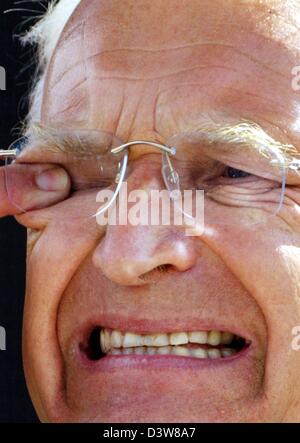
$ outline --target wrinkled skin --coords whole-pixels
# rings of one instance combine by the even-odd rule
[[[292,206],[285,204],[282,213],[258,229],[229,228],[199,237],[187,237],[181,228],[113,226],[101,231],[94,224],[65,218],[56,221],[55,206],[19,216],[18,220],[29,228],[27,283],[24,325],[24,358],[26,377],[34,404],[41,419],[45,421],[187,421],[300,421],[300,353],[292,349],[292,328],[300,323],[300,216],[292,213]],[[44,90],[41,121],[46,124],[75,124],[85,128],[95,128],[114,133],[122,140],[147,139],[163,142],[197,121],[203,113],[216,111],[258,122],[271,136],[300,147],[300,94],[291,87],[291,69],[300,62],[300,8],[294,10],[291,2],[212,1],[176,0],[115,1],[83,0],[64,30],[49,66]],[[76,351],[83,330],[92,323],[123,330],[148,331],[167,331],[211,328],[232,330],[250,339],[252,344],[246,356],[227,363],[176,367],[144,365],[94,368],[81,362]],[[159,171],[149,159],[157,155],[146,147],[132,152],[134,163],[134,178],[128,180],[129,187],[146,189],[154,184],[159,185]],[[297,185],[289,200],[299,205],[300,197]],[[161,264],[173,265],[163,272],[156,269]],[[65,210],[69,213],[67,200]]]

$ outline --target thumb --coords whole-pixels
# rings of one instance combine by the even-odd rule
[[[0,217],[11,215],[18,215],[25,211],[44,208],[59,202],[67,197],[70,191],[71,183],[70,179],[66,171],[61,167],[51,164],[18,164],[14,163],[0,168]]]

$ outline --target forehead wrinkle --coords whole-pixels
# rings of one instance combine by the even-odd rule
[[[60,83],[64,80],[67,75],[72,76],[72,70],[73,72],[75,68],[81,68],[82,64],[82,60],[78,60],[80,61],[76,61],[76,63],[72,64],[59,74],[59,75],[55,76],[53,82],[51,82],[51,88],[54,88],[60,85]],[[68,91],[72,92],[73,88],[80,85],[80,84],[84,84],[87,80],[86,70],[84,68],[82,78],[78,79],[76,78],[77,83]]]
[[[81,56],[84,54],[84,48],[83,44],[84,36],[84,29],[83,22],[81,22],[75,26],[76,33],[67,33],[66,37],[64,31],[55,49],[50,62],[47,75],[46,80],[47,81],[51,80],[51,86],[52,84],[52,78],[54,72],[58,82],[65,73],[67,71],[80,63],[84,62],[84,57]],[[76,56],[73,64],[74,54],[70,65],[65,62],[71,60],[70,56],[69,51],[75,43],[77,44],[76,48],[77,50],[75,54]],[[60,62],[58,73],[57,75],[56,63],[57,65],[56,58]],[[61,70],[63,66],[65,69]]]
[[[176,71],[171,67],[171,63],[167,62],[166,67],[173,72],[171,72],[157,76],[150,74],[142,76],[124,75],[124,73],[117,75],[112,75],[112,72],[108,75],[99,76],[97,72],[103,70],[103,64],[101,61],[101,57],[112,53],[118,56],[120,53],[125,52],[127,56],[127,65],[137,65],[139,70],[139,65],[146,66],[145,57],[143,55],[141,62],[137,64],[135,58],[130,64],[127,49],[120,49],[117,48],[109,50],[100,50],[97,55],[86,57],[81,61],[78,61],[78,65],[81,62],[84,66],[86,77],[92,78],[96,72],[99,80],[104,79],[118,79],[130,81],[134,81],[155,80],[155,79],[159,80],[183,73],[198,69],[218,68],[236,71],[232,66],[228,67],[216,64],[204,65],[199,64],[187,69],[183,68]],[[237,54],[253,63],[261,66],[276,76],[290,80],[290,77],[278,71],[272,67],[262,62],[248,53],[241,51],[233,45],[218,45],[223,52],[224,49],[233,51]],[[205,49],[208,46],[217,46],[213,43],[196,43],[192,45],[184,45],[183,48],[191,48],[189,47]],[[58,75],[51,87],[54,87],[63,78],[67,75],[70,69],[76,65],[76,63]],[[151,58],[152,51],[148,52],[145,48],[146,54],[150,54],[149,66],[153,66],[156,71],[156,67]],[[128,51],[133,53],[133,59],[136,54],[135,50],[133,49]],[[100,59],[98,63],[92,63],[93,59],[95,62],[100,56]],[[87,63],[90,63],[90,69],[87,69]],[[117,57],[117,63],[120,65],[119,57]],[[176,59],[182,59],[179,55]],[[154,52],[161,52],[161,49]],[[174,50],[178,50],[175,47]]]
[[[200,44],[194,41],[182,45],[182,37],[180,43],[176,41],[176,46],[172,43],[171,48],[165,47],[166,43],[164,39],[159,40],[160,45],[155,49],[149,48],[149,40],[144,48],[137,46],[136,36],[134,32],[128,34],[128,27],[131,25],[136,25],[137,16],[132,13],[134,18],[127,14],[122,23],[115,29],[108,19],[112,20],[113,13],[118,17],[120,14],[119,8],[114,11],[115,2],[111,2],[112,7],[104,9],[102,2],[97,6],[97,2],[92,2],[89,10],[88,3],[83,0],[82,3],[86,8],[80,7],[75,13],[71,21],[71,28],[76,26],[76,20],[79,20],[81,25],[85,27],[85,38],[87,38],[89,30],[93,29],[94,36],[93,41],[95,43],[90,44],[90,57],[107,53],[111,54],[115,51],[119,53],[121,51],[134,51],[153,52],[171,51],[177,48],[191,48]],[[252,57],[252,62],[263,64],[264,57],[260,60],[249,54],[247,54],[242,47],[239,53],[244,56]],[[247,35],[255,33],[259,37],[269,41],[271,39],[258,33],[257,29],[253,30],[250,25],[250,29],[247,29]],[[215,45],[217,41],[205,41],[210,37],[206,35],[202,45]],[[233,47],[223,37],[223,42],[221,39],[218,43],[224,47]],[[61,38],[68,40],[68,28]],[[267,60],[264,66],[267,69],[272,69]],[[221,23],[217,22],[215,26],[224,27],[224,22]],[[169,19],[168,22],[172,30],[172,19]],[[126,44],[124,48],[123,41],[126,42],[130,41],[131,45]],[[149,30],[153,38],[153,32],[147,28],[146,35]],[[103,17],[99,11],[106,11]],[[238,43],[243,46],[243,39]],[[108,39],[108,31],[112,32]],[[95,5],[94,10],[95,14],[91,14]],[[121,40],[122,47],[118,46]],[[88,26],[88,24],[94,24],[95,26]],[[277,72],[280,76],[285,74]],[[166,42],[173,41],[170,38]],[[185,30],[189,32],[189,27]],[[133,2],[127,2],[129,5]],[[135,8],[134,13],[137,14]],[[233,24],[230,21],[230,26]],[[89,62],[87,57],[86,62]]]
[[[76,20],[80,20],[80,24],[84,23],[84,37],[83,39],[86,44],[86,40],[89,36],[88,22],[92,18],[92,8],[89,8],[88,4],[91,4],[97,7],[97,2],[95,1],[91,3],[91,2],[84,1],[81,3],[85,4],[86,8],[86,14],[82,13],[83,9],[80,16],[79,12],[74,14],[73,21],[73,25],[74,27],[74,22],[76,22]],[[181,34],[180,39],[175,39],[175,43],[177,47],[183,46],[188,47],[192,47],[196,45],[198,46],[198,43],[193,43],[185,44],[179,43],[183,41],[182,35]],[[88,84],[89,88],[88,89],[90,93],[89,96],[92,100],[93,92],[90,80],[90,75],[94,75],[89,73],[88,78],[89,76],[89,80]],[[103,18],[104,22],[99,16],[98,27],[101,33],[102,31],[100,24],[101,26],[101,23],[105,23],[105,17]],[[241,46],[241,52],[244,52],[245,43],[246,39],[242,39]],[[131,40],[130,43],[135,44],[139,42],[136,38],[135,40],[131,39],[131,34],[130,36],[129,36]],[[111,40],[110,38],[106,38],[105,43],[106,47],[109,43],[110,44]],[[120,38],[119,40],[114,38],[113,41],[114,44],[120,44]],[[272,69],[273,67],[267,63],[268,59],[267,59],[265,64],[267,68],[271,68]],[[212,41],[210,42],[206,42],[207,45],[212,45],[215,43]],[[287,77],[282,73],[278,72],[280,78],[280,73],[283,77]],[[104,50],[102,45],[102,49],[101,48],[99,49],[103,51],[103,54],[106,50],[105,48]],[[227,43],[222,42],[223,47],[225,47]],[[227,44],[228,47],[234,47],[234,45]],[[118,48],[115,47],[111,49],[118,51]],[[197,29],[197,38],[199,38],[199,32]],[[264,40],[268,40],[269,43],[269,38],[265,37],[264,36]],[[246,34],[247,35],[248,35],[250,30],[248,28]],[[89,59],[86,57],[85,63],[87,63]],[[111,32],[113,28],[109,28],[110,33]],[[252,32],[251,30],[252,34],[258,34],[253,31]],[[203,43],[203,47],[205,50],[205,43]],[[258,57],[255,57],[256,61],[258,61]],[[96,49],[93,45],[92,50]],[[207,37],[212,39],[211,35]],[[221,27],[220,23],[216,24]],[[124,80],[124,76],[120,79]],[[171,39],[166,42],[170,41],[174,41]],[[106,77],[111,79],[113,78],[111,77]],[[133,22],[128,23],[131,25]],[[67,32],[69,31],[66,31],[66,35],[68,35]],[[238,29],[237,25],[235,28]],[[153,51],[156,52],[161,52],[159,51]],[[117,56],[119,54],[116,52]],[[205,15],[204,19],[207,16]],[[119,25],[118,23],[117,30]],[[133,32],[132,36],[135,33]],[[86,64],[85,67],[87,69]],[[79,26],[78,23],[77,26]],[[264,58],[261,59],[264,60]],[[76,19],[74,18],[77,17]],[[152,39],[151,42],[152,44]]]
[[[91,50],[91,57],[94,56],[105,54],[106,52],[111,53],[115,52],[124,51],[131,52],[129,51],[149,53],[165,52],[188,49],[192,49],[201,45],[215,45],[215,46],[219,45],[224,47],[233,48],[237,48],[233,45],[227,44],[221,40],[217,41],[196,41],[192,43],[181,44],[177,43],[176,45],[165,45],[163,41],[160,46],[154,47],[149,46],[145,47],[135,45],[129,46],[124,45],[120,46],[116,46],[116,45],[109,47],[109,45],[104,49],[98,49],[93,52]],[[255,36],[264,38],[266,42],[271,40],[270,39],[262,36],[256,32],[250,30],[249,33]],[[234,28],[240,29],[240,26],[232,24],[230,26]]]
[[[171,59],[173,58],[172,51],[186,53],[190,56],[190,49],[198,49],[204,52],[208,49],[213,48],[217,49],[222,53],[227,50],[229,50],[256,65],[258,65],[266,70],[271,72],[275,75],[286,79],[290,79],[290,73],[281,72],[268,64],[263,62],[263,60],[256,57],[249,52],[241,50],[236,45],[225,44],[221,42],[199,42],[201,41],[188,45],[181,45],[175,47],[151,49],[150,48],[122,47],[106,49],[99,49],[96,53],[92,54],[85,58],[85,62],[89,62],[98,59],[105,59],[105,56],[113,55],[120,62],[120,54],[125,53],[127,61],[129,57],[129,65],[134,65],[130,61],[134,62],[135,61],[142,60],[143,64],[147,64],[147,60],[149,60],[149,66],[154,65],[151,57],[157,54],[160,56],[162,52],[167,52]],[[203,66],[200,64],[197,64],[193,69]],[[167,60],[165,64],[169,65],[169,60]],[[207,65],[203,65],[208,67],[212,66],[208,64]],[[194,58],[196,54],[192,54]],[[245,63],[241,59],[241,63]],[[178,54],[178,59],[181,57]]]
[[[205,66],[200,65],[196,65],[196,66],[184,69],[184,68],[177,71],[166,74],[163,74],[159,76],[139,77],[119,75],[121,76],[114,75],[116,76],[106,76],[94,75],[99,80],[122,80],[130,82],[142,82],[156,80],[161,80],[166,79],[190,72],[197,71],[212,69],[220,69],[228,71],[236,71],[236,70],[222,66],[215,65]]]
[[[89,104],[89,97],[87,93],[87,80],[83,77],[77,79],[74,75],[70,74],[70,76],[67,75],[60,79],[60,82],[51,88],[52,92],[51,96],[44,101],[42,111],[41,121],[48,124],[53,120],[55,121],[60,120],[64,121],[66,118],[67,122],[71,118],[76,121],[86,119],[87,111]]]
[[[51,116],[51,104],[59,99],[65,106],[61,107],[58,112],[54,113],[64,116],[70,113],[72,115],[78,115],[76,120],[82,120],[82,114],[89,106],[90,96],[87,92],[88,87],[87,84],[88,79],[87,75],[86,66],[83,55],[84,53],[84,19],[77,23],[71,17],[66,28],[63,32],[50,62],[46,78],[45,86],[42,104],[41,120],[48,121],[49,116]],[[70,46],[78,42],[74,58],[74,51],[72,58],[68,52]],[[60,89],[58,98],[55,97],[55,87]],[[60,85],[67,79],[67,86],[61,88]],[[56,56],[59,55],[59,66],[56,65]],[[71,60],[70,65],[66,65],[67,60]],[[65,68],[61,71],[61,67]],[[63,102],[63,96],[65,99]]]
[[[226,45],[219,43],[200,43],[192,45],[192,49],[205,53],[208,48],[214,48],[217,53],[210,54],[213,62],[207,59],[200,63],[201,57],[196,54],[190,52],[191,47],[188,45],[180,48],[164,49],[159,49],[152,51],[145,49],[118,48],[112,49],[101,49],[95,54],[90,55],[84,58],[85,65],[89,65],[91,73],[96,72],[107,72],[107,75],[102,75],[98,78],[104,79],[151,80],[167,77],[195,69],[201,69],[220,68],[237,71],[232,65],[236,60],[236,56],[242,57],[239,62],[242,66],[247,61],[282,79],[290,80],[290,73],[282,72],[259,59],[255,57],[249,52],[242,51],[233,45]],[[167,69],[167,74],[155,75],[151,72],[156,73],[158,66],[160,70]],[[186,65],[191,58],[196,60],[195,64],[186,69]],[[169,53],[161,61],[161,52]],[[228,54],[225,53],[228,51],[232,51],[234,55],[234,59]],[[173,65],[183,66],[177,70]],[[141,72],[139,75],[131,73],[135,71]],[[216,63],[216,58],[222,57],[223,58]],[[173,52],[179,52],[175,58]],[[227,62],[229,66],[224,66]],[[156,61],[156,55],[159,57]]]
[[[290,85],[290,76],[287,82],[282,82],[279,77],[270,76],[263,72],[251,72],[247,71],[235,78],[230,77],[229,82],[220,80],[220,76],[216,78],[213,74],[206,78],[204,75],[195,81],[185,79],[172,85],[165,83],[161,83],[158,94],[156,115],[157,114],[155,126],[162,127],[167,124],[167,117],[170,109],[178,109],[177,113],[184,123],[185,119],[183,111],[180,111],[180,101],[188,114],[190,110],[184,105],[189,101],[195,102],[195,116],[206,109],[222,109],[229,114],[238,115],[261,122],[269,119],[268,129],[272,129],[270,133],[277,134],[282,141],[291,140],[299,146],[299,140],[291,127],[291,122],[298,116],[297,105],[298,94],[294,93]]]

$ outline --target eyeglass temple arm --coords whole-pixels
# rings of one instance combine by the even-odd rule
[[[17,150],[15,149],[11,149],[13,150],[0,150],[0,161],[1,159],[5,160],[11,158],[16,158],[17,154]]]

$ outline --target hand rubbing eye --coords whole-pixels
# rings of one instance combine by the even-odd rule
[[[230,178],[241,178],[250,176],[251,174],[245,171],[241,170],[231,167],[227,167],[224,173],[224,176]]]

